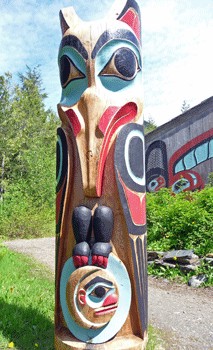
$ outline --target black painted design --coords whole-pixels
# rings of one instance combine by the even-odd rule
[[[115,154],[115,162],[116,168],[121,176],[122,180],[127,187],[136,192],[145,193],[145,185],[141,185],[135,182],[130,175],[127,169],[127,167],[124,153],[125,151],[125,146],[127,138],[130,132],[138,130],[143,134],[143,128],[141,125],[133,123],[129,123],[122,128],[118,136],[116,141]],[[144,167],[143,147],[141,147],[141,141],[140,143],[141,138],[137,137],[137,142],[134,141],[129,151],[129,156],[132,158],[136,156],[138,161],[137,166],[133,159],[129,160],[132,166],[131,170],[136,173],[135,165],[140,168],[140,169]],[[134,150],[132,147],[133,145],[137,147]]]
[[[114,40],[120,40],[129,41],[133,44],[140,50],[140,46],[139,42],[137,38],[131,31],[124,29],[120,29],[115,31],[111,30],[106,30],[99,38],[92,52],[92,54],[91,56],[93,60],[102,47],[108,42]]]
[[[144,246],[142,243],[141,239],[138,237],[136,240],[136,251],[135,249],[134,242],[132,238],[130,236],[130,241],[131,245],[133,262],[134,268],[135,277],[137,293],[137,299],[140,317],[140,320],[142,328],[143,336],[148,326],[148,293],[147,288],[148,284],[147,273],[147,252],[146,254],[147,245],[146,236],[144,236]]]
[[[93,218],[93,224],[94,234],[96,242],[100,242],[109,243],[111,238],[113,227],[113,214],[112,210],[108,207],[102,206],[100,206],[96,208]]]
[[[111,243],[98,242],[94,244],[92,248],[92,252],[91,250],[92,255],[94,255],[106,257],[108,258],[108,257],[112,250],[112,246]]]
[[[132,220],[131,214],[121,180],[130,190],[137,192],[144,193],[145,191],[145,185],[141,185],[134,182],[128,172],[125,157],[125,147],[126,141],[128,136],[131,131],[139,131],[143,133],[143,128],[141,125],[133,123],[129,123],[122,128],[118,136],[116,141],[114,158],[115,166],[115,171],[118,189],[126,221],[127,227],[129,234],[139,236],[146,233],[146,225],[135,225]],[[130,141],[130,147],[128,155],[134,158],[134,155],[137,155],[137,165],[133,160],[129,161],[131,169],[134,175],[138,173],[135,167],[139,167],[139,173],[142,174],[141,168],[143,168],[143,149],[140,142],[141,138],[137,137],[136,136],[137,140],[135,140],[133,135],[133,145]],[[132,149],[134,145],[136,148]]]
[[[58,183],[56,189],[56,193],[58,193],[62,185],[67,174],[68,158],[67,143],[65,134],[62,128],[58,128],[57,130],[57,134],[60,138],[62,147],[62,152],[60,152],[60,147],[58,141],[57,144],[57,155],[56,164],[57,162],[56,169],[56,178],[58,178],[59,173],[59,169],[61,169],[60,176],[60,180],[59,178]],[[60,157],[62,154],[62,159],[60,159]]]
[[[150,190],[152,187],[152,181],[154,187],[154,180],[160,176],[164,178],[165,182],[165,187],[168,187],[169,185],[168,167],[167,162],[167,153],[166,146],[165,142],[161,140],[157,140],[150,145],[147,150],[145,159],[146,165],[145,167],[146,171],[146,191],[151,192]]]
[[[56,234],[59,234],[60,232],[62,217],[63,211],[63,207],[66,190],[67,184],[67,178],[66,178],[63,189],[61,199],[59,213],[59,217],[58,221],[56,225]]]
[[[90,253],[90,248],[88,243],[86,242],[82,242],[78,243],[74,246],[73,251],[73,255],[82,256],[86,256],[88,257]]]
[[[106,291],[104,287],[100,286],[96,287],[94,291],[95,294],[98,298],[102,298],[106,293]]]
[[[130,50],[126,48],[122,48],[118,50],[117,51],[114,58],[115,66],[120,74],[127,78],[133,78],[137,69],[137,66],[135,57],[134,53]]]
[[[72,81],[79,79],[84,79],[85,77],[85,75],[77,68],[73,62],[68,56],[64,55],[63,55],[60,60],[59,66],[60,70],[60,79],[62,87],[64,88]],[[73,71],[74,71],[75,74],[74,77],[70,76],[70,72]]]
[[[56,177],[58,181],[56,188],[56,194],[58,194],[63,184],[64,184],[60,202],[58,205],[60,206],[59,209],[59,215],[58,220],[56,226],[56,272],[57,270],[58,259],[60,240],[60,233],[61,225],[63,210],[64,200],[66,191],[67,183],[67,172],[68,160],[67,143],[65,134],[62,128],[58,128],[57,131],[57,135],[60,137],[61,147],[57,141],[57,148],[56,155],[57,153],[56,164]],[[58,180],[59,172],[60,170],[60,177]],[[62,149],[59,148],[62,147]],[[61,158],[62,155],[62,160]]]
[[[134,79],[136,75],[141,69],[139,65],[138,60],[135,54],[132,50],[129,49],[124,47],[119,49],[114,52],[110,59],[104,67],[99,74],[99,76],[114,76],[127,81],[130,81]]]
[[[85,285],[85,289],[87,289],[91,286],[98,283],[105,283],[111,285],[112,285],[114,284],[110,281],[101,277],[98,276],[94,278]]]
[[[85,241],[89,242],[90,240],[92,229],[92,219],[91,210],[88,208],[84,206],[79,206],[74,209],[72,217],[72,222],[74,235],[76,240],[76,243],[84,242]]]
[[[59,52],[61,51],[63,47],[67,46],[71,46],[72,47],[76,50],[77,50],[80,55],[86,60],[88,59],[88,54],[86,50],[81,42],[76,36],[72,35],[68,35],[64,37],[63,38],[59,48]]]
[[[136,177],[142,178],[144,175],[144,171],[143,162],[141,162],[141,158],[143,154],[143,149],[144,149],[142,140],[138,137],[137,138],[136,136],[131,139],[129,147],[129,161],[131,170]],[[140,150],[140,152],[135,152],[135,150]]]

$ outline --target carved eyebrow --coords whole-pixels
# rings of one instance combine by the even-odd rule
[[[92,56],[91,54],[92,59],[94,59],[101,48],[108,42],[114,40],[123,40],[132,42],[140,51],[140,46],[139,42],[137,38],[131,31],[124,29],[120,29],[115,31],[107,30],[100,36],[92,52]]]
[[[70,46],[77,50],[80,55],[86,60],[88,59],[88,54],[85,48],[81,42],[76,36],[72,35],[68,35],[64,37],[63,38],[60,45],[59,50],[60,52],[62,48],[66,46]]]
[[[98,277],[93,278],[91,281],[86,284],[85,289],[88,289],[90,286],[100,282],[106,283],[112,285],[114,284],[110,281],[101,277],[97,276]]]

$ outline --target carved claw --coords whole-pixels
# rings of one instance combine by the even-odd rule
[[[111,251],[112,251],[112,247],[111,243],[109,243],[97,242],[99,243],[95,243],[92,249],[92,265],[98,266],[101,267],[106,268],[108,263],[108,257]]]
[[[108,257],[106,257],[99,255],[92,255],[92,265],[98,266],[100,267],[107,268],[108,261]]]
[[[73,249],[73,261],[75,268],[81,267],[87,265],[88,265],[88,259],[90,251],[90,248],[88,243],[86,242],[82,242],[76,244]]]
[[[88,257],[86,256],[73,255],[73,261],[75,268],[81,267],[87,265],[88,265]]]

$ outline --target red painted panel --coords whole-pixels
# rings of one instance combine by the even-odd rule
[[[100,158],[98,170],[97,183],[97,195],[101,197],[102,187],[103,175],[104,167],[106,159],[108,152],[110,141],[113,135],[119,127],[131,121],[136,117],[137,113],[137,106],[134,102],[130,102],[125,105],[121,107],[111,120],[111,121],[107,129],[102,148]]]
[[[110,122],[117,111],[118,111],[119,107],[113,106],[109,106],[102,116],[100,121],[99,124],[99,128],[105,136],[106,132],[106,131],[110,123]]]
[[[136,35],[140,43],[140,22],[138,17],[136,13],[131,9],[129,9],[124,15],[123,17],[119,19],[119,20],[124,22],[130,26],[132,28]]]
[[[66,111],[66,114],[71,124],[73,131],[75,135],[75,137],[77,136],[81,129],[81,125],[77,116],[75,112],[71,109],[70,109]]]
[[[141,199],[136,193],[132,192],[129,188],[128,189],[122,180],[120,176],[119,177],[120,181],[124,189],[132,219],[133,223],[136,225],[145,225],[146,223],[146,193]]]

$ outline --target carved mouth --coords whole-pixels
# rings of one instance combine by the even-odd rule
[[[107,314],[116,310],[117,308],[117,304],[116,306],[104,307],[101,308],[96,311],[95,310],[95,315],[97,316],[105,314]]]

